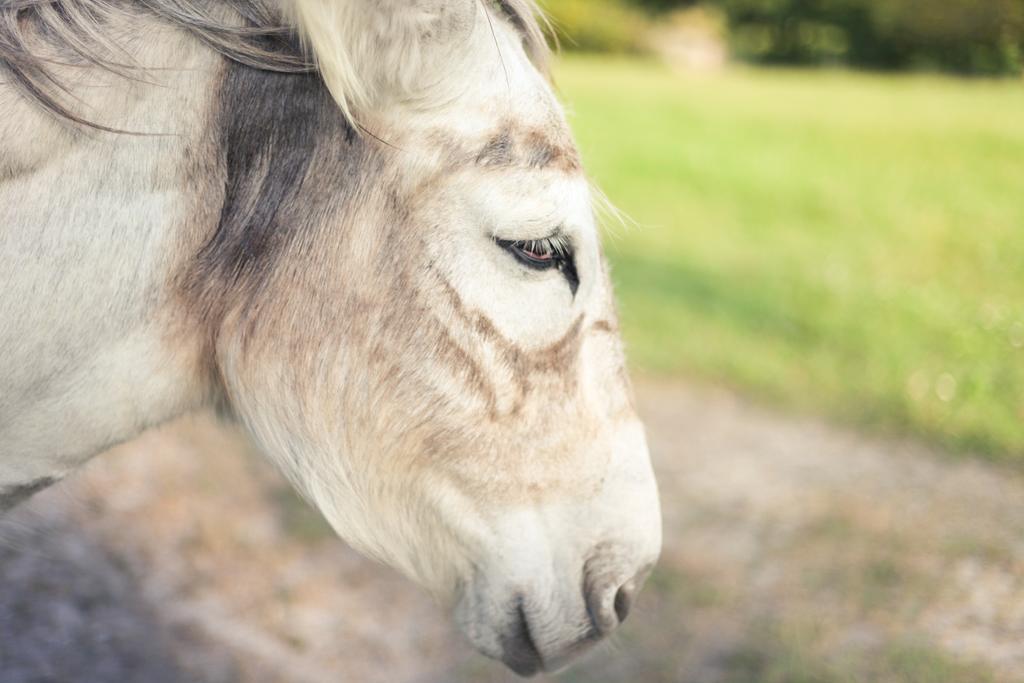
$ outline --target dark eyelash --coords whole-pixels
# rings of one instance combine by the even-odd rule
[[[566,279],[574,296],[578,288],[579,280],[574,261],[571,243],[567,237],[561,234],[545,238],[532,240],[506,240],[495,237],[495,242],[522,264],[536,270],[558,269]]]
[[[514,256],[523,264],[536,269],[544,270],[556,267],[562,261],[571,256],[571,252],[568,242],[564,237],[557,236],[548,238],[529,240],[507,240],[496,238],[496,243],[505,250]]]
[[[563,235],[556,235],[551,237],[535,240],[526,240],[517,242],[530,251],[537,252],[549,252],[558,258],[565,258],[571,256],[571,246],[568,238]]]

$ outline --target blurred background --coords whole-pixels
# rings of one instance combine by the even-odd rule
[[[606,240],[641,411],[648,427],[665,513],[665,553],[630,620],[613,642],[553,681],[702,683],[1024,682],[1024,53],[1024,0],[546,0],[560,52],[553,71],[591,177],[623,215],[608,215]],[[0,681],[419,681],[430,683],[515,680],[462,645],[440,610],[408,583],[348,550],[239,437],[203,417],[169,427],[96,460],[86,472],[0,523]]]
[[[1017,0],[724,0],[700,6],[678,0],[551,0],[547,5],[566,54],[556,71],[590,172],[609,197],[639,225],[614,232],[607,245],[616,270],[625,328],[636,367],[654,372],[686,374],[724,383],[774,404],[829,415],[845,423],[919,437],[958,452],[972,451],[993,460],[1012,461],[1024,451],[1024,86],[1024,3]]]

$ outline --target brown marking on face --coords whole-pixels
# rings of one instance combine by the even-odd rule
[[[477,155],[475,161],[478,166],[508,166],[512,164],[514,159],[513,139],[509,128],[504,128],[488,140]]]
[[[486,405],[488,413],[493,419],[498,411],[496,390],[475,358],[456,342],[452,336],[451,332],[438,323],[437,329],[438,333],[439,351],[444,358],[450,361],[451,367],[461,370],[470,390],[482,397]]]
[[[568,139],[558,140],[553,140],[547,132],[539,129],[533,129],[526,132],[523,138],[524,156],[528,167],[541,169],[548,168],[561,171],[565,173],[575,173],[581,170],[579,155],[574,145]]]
[[[471,158],[476,165],[484,167],[518,167],[541,170],[545,169],[560,171],[568,174],[580,172],[581,168],[579,155],[567,131],[562,130],[561,125],[554,125],[547,129],[539,127],[526,128],[517,122],[505,120],[475,154],[468,155],[462,154],[452,155],[458,158]]]
[[[465,327],[472,330],[486,343],[491,344],[511,369],[517,395],[507,416],[512,417],[519,415],[530,392],[540,376],[544,376],[561,388],[566,395],[573,395],[578,383],[576,361],[578,357],[582,334],[582,316],[578,317],[561,338],[540,349],[526,350],[514,343],[499,331],[490,319],[479,311],[468,309],[454,287],[442,278],[440,284],[454,313]]]

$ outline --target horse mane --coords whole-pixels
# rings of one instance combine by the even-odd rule
[[[338,47],[325,45],[325,35],[315,41],[295,18],[305,11],[315,16],[331,5],[320,0],[289,0],[286,7],[273,0],[0,0],[0,72],[9,73],[13,84],[50,114],[88,127],[111,130],[80,117],[65,102],[73,97],[67,86],[54,74],[53,66],[73,64],[92,66],[129,78],[138,78],[139,68],[107,28],[119,16],[146,13],[159,20],[184,29],[225,58],[255,69],[288,73],[320,72],[322,61],[329,59],[334,81],[340,81],[344,88],[330,87],[341,109],[351,120],[350,99],[365,99],[367,87],[349,59],[338,63]],[[476,0],[496,8],[520,32],[530,59],[545,72],[549,51],[541,24],[543,15],[535,0]],[[353,0],[333,0],[340,6]]]

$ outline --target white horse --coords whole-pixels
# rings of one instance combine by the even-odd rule
[[[445,602],[474,646],[522,674],[556,668],[619,625],[661,548],[659,507],[642,426],[635,416],[590,194],[564,115],[543,72],[546,48],[529,0],[0,0],[0,507],[7,507],[49,485],[109,446],[182,414],[215,406],[241,424],[348,543],[410,576]]]

